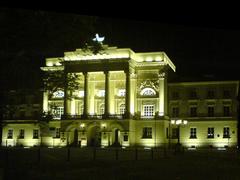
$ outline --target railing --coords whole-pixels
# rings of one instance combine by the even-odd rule
[[[91,119],[89,120],[94,119],[94,120],[101,119],[124,119],[122,114],[106,115],[108,116],[104,115],[99,115],[95,114],[93,115],[62,115],[61,118],[63,120],[69,120],[84,119]]]

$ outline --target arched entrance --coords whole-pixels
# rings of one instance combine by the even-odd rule
[[[89,128],[88,135],[88,139],[87,143],[88,141],[87,145],[90,146],[95,147],[99,147],[101,144],[101,134],[100,127],[96,126],[93,126],[90,130]]]

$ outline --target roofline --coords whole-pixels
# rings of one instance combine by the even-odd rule
[[[168,83],[168,86],[172,86],[183,85],[202,85],[217,84],[229,84],[236,83],[238,86],[239,82],[240,81],[234,80],[230,80],[228,81],[207,81],[191,82],[180,82],[172,83]]]

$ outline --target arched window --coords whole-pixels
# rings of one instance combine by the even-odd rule
[[[156,93],[154,89],[150,88],[144,88],[140,93],[140,95],[145,96],[152,96],[156,95]]]
[[[121,104],[119,107],[119,114],[124,114],[125,112],[125,104]]]
[[[60,90],[57,90],[59,91],[55,91],[53,94],[53,97],[56,98],[60,98],[64,97],[64,91]]]
[[[103,115],[105,110],[105,105],[103,104],[101,104],[99,108],[99,111],[100,115]]]

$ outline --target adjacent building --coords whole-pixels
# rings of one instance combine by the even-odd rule
[[[97,54],[81,49],[71,52],[65,52],[63,57],[47,58],[45,67],[40,67],[44,71],[62,71],[66,74],[78,74],[78,81],[80,85],[79,89],[72,91],[66,86],[53,92],[44,90],[43,97],[43,111],[46,115],[45,119],[20,120],[11,120],[5,119],[2,136],[2,146],[37,146],[41,145],[50,146],[105,146],[121,146],[130,147],[134,146],[151,147],[167,146],[178,143],[188,147],[199,147],[210,146],[214,147],[237,146],[237,110],[238,104],[237,100],[239,81],[184,82],[176,83],[168,83],[168,74],[176,71],[175,65],[164,52],[135,53],[130,49],[104,46],[105,50]],[[49,120],[47,115],[51,115]]]

